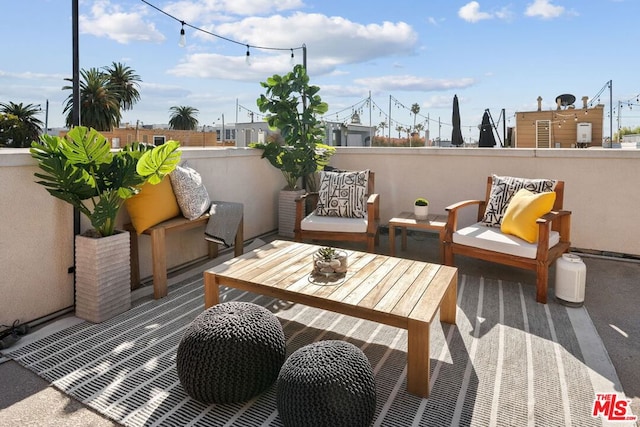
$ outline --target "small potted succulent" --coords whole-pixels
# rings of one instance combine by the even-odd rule
[[[315,274],[328,277],[331,276],[343,275],[347,270],[347,256],[346,252],[330,247],[322,247],[313,254],[313,274]]]
[[[428,216],[428,207],[429,203],[427,199],[423,198],[417,198],[414,203],[414,213],[417,220],[426,220]]]

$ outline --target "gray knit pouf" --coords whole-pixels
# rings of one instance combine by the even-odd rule
[[[183,387],[190,396],[204,403],[230,403],[247,401],[265,390],[275,382],[286,356],[285,339],[282,327],[275,315],[265,308],[252,303],[238,302],[229,302],[213,306],[199,315],[186,330],[178,347],[176,364],[178,376]]]
[[[370,363],[362,351],[352,344],[337,340],[328,340],[309,344],[297,350],[289,356],[282,367],[277,382],[277,406],[280,418],[285,426],[318,426],[344,427],[369,426],[374,417],[376,405],[376,396],[375,381]]]

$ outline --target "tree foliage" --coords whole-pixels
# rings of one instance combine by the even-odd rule
[[[90,127],[100,131],[109,131],[120,125],[122,115],[120,110],[129,110],[141,98],[137,88],[141,80],[134,70],[124,64],[113,62],[112,65],[101,69],[95,68],[84,69],[80,71],[79,89],[80,93],[80,124],[86,127]],[[67,98],[63,112],[66,116],[66,126],[70,128],[74,125],[73,120],[73,91]],[[72,86],[67,85],[61,89],[65,90],[73,90]],[[67,77],[66,81],[73,81]]]
[[[199,110],[193,107],[187,106],[173,106],[170,108],[171,116],[169,121],[169,125],[171,129],[180,130],[196,130],[198,125],[198,121],[195,117],[199,111]]]
[[[37,139],[42,130],[43,123],[35,116],[41,113],[41,109],[38,105],[28,104],[26,105],[11,102],[7,103],[0,103],[0,145],[19,148],[25,147],[29,147],[32,141]]]
[[[134,70],[124,64],[113,62],[110,66],[104,67],[103,70],[108,74],[110,83],[114,88],[116,92],[116,96],[119,100],[120,106],[123,110],[128,110],[132,109],[133,105],[140,100],[140,94],[138,90],[139,84],[141,80],[140,76],[136,74]]]
[[[616,132],[613,136],[614,141],[618,141],[617,140],[622,138],[623,135],[631,135],[640,134],[640,126],[634,128],[628,127],[623,127],[619,129],[619,132]]]

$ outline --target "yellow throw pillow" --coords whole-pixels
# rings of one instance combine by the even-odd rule
[[[163,221],[179,216],[181,212],[172,188],[170,180],[167,175],[159,184],[154,185],[147,183],[143,184],[139,193],[125,201],[125,205],[129,214],[132,223],[137,233],[140,234],[148,228],[158,224]]]
[[[514,235],[530,243],[535,243],[538,239],[539,226],[536,224],[536,220],[552,210],[556,197],[556,192],[550,192],[534,193],[525,189],[519,189],[512,198],[507,206],[501,226],[501,231],[504,233]]]

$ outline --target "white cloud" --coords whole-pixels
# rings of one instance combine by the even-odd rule
[[[480,12],[480,4],[476,1],[471,1],[459,9],[458,14],[459,17],[466,21],[474,23],[479,21],[494,18],[491,14],[484,12]]]
[[[380,58],[411,54],[416,50],[417,34],[411,26],[403,22],[384,22],[377,24],[362,24],[340,17],[330,17],[325,15],[297,12],[290,16],[275,15],[268,17],[250,17],[234,22],[228,22],[216,26],[213,32],[224,37],[254,46],[278,47],[285,50],[272,50],[250,49],[252,66],[248,68],[244,63],[244,54],[246,50],[240,45],[235,56],[222,56],[218,54],[203,53],[190,55],[170,73],[182,76],[225,78],[237,80],[254,80],[275,73],[280,73],[290,68],[288,58],[290,54],[290,48],[294,48],[295,62],[302,62],[302,50],[298,48],[305,44],[307,48],[309,74],[325,75],[339,71],[341,65],[367,62]]]
[[[447,19],[443,18],[438,18],[430,16],[427,19],[427,23],[430,25],[438,27],[445,23]]]
[[[171,3],[163,7],[163,10],[180,19],[192,24],[206,20],[211,20],[214,16],[217,21],[226,20],[224,16],[232,15],[239,16],[264,16],[284,11],[299,9],[305,6],[301,0],[204,0],[190,1],[184,0]]]
[[[453,95],[435,95],[428,98],[427,100],[423,101],[421,106],[425,109],[448,109],[452,108],[453,100]],[[459,102],[465,100],[461,97],[459,97]]]
[[[534,2],[528,5],[525,14],[532,17],[540,17],[544,19],[550,19],[555,18],[562,15],[565,11],[564,7],[560,6],[553,5],[550,0],[535,0]]]
[[[290,16],[275,15],[268,17],[250,17],[237,22],[221,24],[216,30],[233,39],[257,45],[291,47],[292,43],[299,46],[305,43],[309,50],[309,54],[314,56],[314,61],[319,58],[325,63],[348,63],[365,61],[376,58],[413,52],[418,36],[411,26],[403,22],[384,22],[380,24],[360,24],[341,17],[297,12]]]
[[[132,41],[143,41],[160,42],[165,39],[164,35],[158,31],[153,23],[144,21],[145,12],[140,9],[133,12],[123,12],[119,6],[111,4],[108,0],[96,1],[92,7],[90,15],[80,15],[79,20],[79,29],[81,33],[93,35],[99,37],[107,37],[114,40],[119,43],[126,44]]]
[[[48,80],[46,79],[54,80],[62,80],[65,78],[69,77],[69,75],[57,74],[44,73],[26,72],[7,72],[0,69],[0,78],[5,78],[27,80]]]
[[[502,20],[510,21],[514,18],[514,14],[513,13],[510,9],[509,7],[504,7],[494,13],[496,17]]]
[[[210,79],[232,80],[236,81],[255,82],[264,80],[266,76],[274,74],[281,74],[290,71],[291,67],[288,60],[288,54],[282,54],[279,56],[269,56],[252,54],[250,67],[245,62],[244,51],[240,51],[238,56],[226,56],[215,53],[197,53],[186,56],[183,61],[172,69],[168,71],[169,74],[181,77],[192,77]]]
[[[354,83],[370,89],[376,91],[437,91],[469,87],[475,83],[475,79],[471,78],[451,79],[435,79],[410,75],[389,75],[376,77],[355,79]]]

